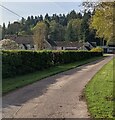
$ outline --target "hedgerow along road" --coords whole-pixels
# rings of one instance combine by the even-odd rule
[[[3,118],[90,118],[89,114],[87,110],[87,105],[84,99],[82,99],[82,93],[85,86],[98,71],[98,70],[102,68],[102,66],[109,62],[112,58],[114,56],[110,55],[109,57],[106,57],[100,60],[95,61],[90,63],[76,68],[59,74],[49,77],[37,82],[27,86],[19,89],[4,96],[3,97]]]

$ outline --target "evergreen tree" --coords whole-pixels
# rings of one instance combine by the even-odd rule
[[[82,19],[82,14],[80,12],[77,14],[77,18]]]
[[[54,41],[60,41],[64,40],[64,27],[58,23],[57,23],[53,20],[52,22],[51,20],[49,31],[50,29],[49,33],[49,37],[51,38],[48,38]]]
[[[38,18],[39,17],[35,16],[35,26],[38,22]]]
[[[75,10],[73,10],[69,13],[71,14],[67,14],[67,19],[68,23],[71,19],[76,19],[77,18],[77,14],[76,14]]]
[[[5,23],[3,23],[2,32],[2,38],[3,40],[6,34],[6,28]]]
[[[67,26],[66,34],[65,38],[66,36],[66,40],[73,41],[77,41],[81,40],[82,36],[81,38],[81,21],[82,23],[81,19],[73,19],[71,20],[70,20]]]
[[[54,19],[56,23],[57,22],[58,24],[59,20],[59,16],[55,14],[53,14],[52,19],[53,21]]]
[[[21,26],[19,22],[15,22],[11,24],[9,23],[8,25],[7,34],[13,35],[16,34],[17,35],[20,30]]]
[[[30,23],[31,26],[34,26],[35,25],[35,21],[33,16],[31,16]]]
[[[43,16],[41,15],[40,14],[39,21],[43,21]]]
[[[49,18],[48,12],[45,16],[45,20],[51,21],[50,16]]]
[[[91,12],[89,11],[87,12],[85,12],[83,16],[81,29],[82,33],[82,37],[84,38],[84,41],[88,41],[89,39],[90,29],[89,28],[89,24],[91,16]]]
[[[24,25],[25,23],[25,19],[23,17],[21,20],[21,24]]]
[[[64,26],[67,26],[67,19],[64,13],[62,16],[60,13],[59,18],[59,23]]]
[[[10,24],[10,21],[7,28],[3,24],[3,37],[5,33],[6,34],[12,35],[14,34],[25,35],[32,35],[32,28],[33,28],[40,22],[41,24],[41,22],[45,23],[47,30],[46,34],[46,39],[48,39],[48,35],[50,39],[54,41],[60,41],[64,40],[73,41],[82,41],[80,40],[89,41],[97,41],[98,38],[96,36],[96,30],[95,30],[91,28],[90,30],[90,25],[91,17],[92,15],[90,11],[85,11],[83,15],[80,12],[78,13],[77,14],[75,10],[72,10],[71,12],[66,15],[64,14],[60,14],[58,15],[54,14],[51,16],[48,15],[48,12],[43,19],[43,17],[42,15],[38,16],[28,16],[27,19],[22,18],[20,22],[15,22]],[[95,10],[93,13],[93,17],[95,14]]]
[[[26,21],[26,23],[29,27],[30,25],[31,21],[30,23],[31,19],[29,15]]]

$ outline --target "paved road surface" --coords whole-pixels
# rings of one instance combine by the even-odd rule
[[[82,97],[80,97],[85,86],[88,82],[101,67],[113,58],[111,56],[103,59],[104,60],[99,60],[86,65],[58,74],[51,77],[46,78],[33,84],[27,86],[13,92],[3,97],[3,117],[8,118],[89,118],[89,116],[87,110],[87,106],[85,101],[80,98]]]

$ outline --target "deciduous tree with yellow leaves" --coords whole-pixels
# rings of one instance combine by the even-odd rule
[[[45,23],[43,22],[38,22],[37,24],[33,29],[33,35],[34,33],[33,37],[34,43],[36,46],[37,51],[38,50],[42,50],[44,46],[44,44],[43,43],[46,38],[47,32],[47,27]]]
[[[114,16],[115,2],[102,2],[100,3],[95,7],[95,11],[93,17],[92,15],[90,27],[94,29],[96,29],[96,33],[98,37],[104,38],[107,42],[107,43],[110,42],[115,42],[114,27],[115,20]]]

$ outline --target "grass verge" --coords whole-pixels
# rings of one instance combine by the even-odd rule
[[[62,72],[66,71],[70,69],[72,69],[81,65],[94,61],[98,59],[100,59],[103,57],[96,57],[91,59],[79,61],[74,63],[62,65],[53,67],[50,68],[42,71],[40,71],[33,73],[21,76],[19,76],[12,78],[3,79],[2,82],[2,91],[3,95],[11,91],[15,90],[19,88],[35,82],[42,79],[56,74]]]
[[[108,63],[99,71],[98,72],[87,85],[85,89],[85,94],[88,106],[88,109],[90,113],[92,118],[114,118],[113,115],[113,111],[114,107],[113,106],[114,102],[113,95],[113,82],[114,84],[113,77],[113,61],[115,61],[115,58]]]

